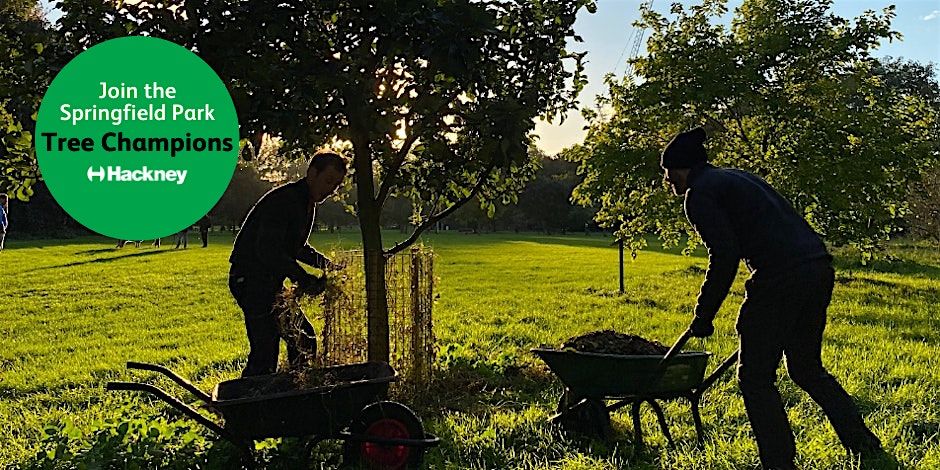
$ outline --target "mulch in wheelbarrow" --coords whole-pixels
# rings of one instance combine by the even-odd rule
[[[599,330],[570,338],[561,345],[561,349],[572,349],[581,352],[623,355],[664,355],[668,352],[669,348],[655,340],[651,341],[638,336],[621,333],[611,330]]]

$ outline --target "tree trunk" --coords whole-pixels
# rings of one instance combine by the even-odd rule
[[[383,252],[380,227],[377,222],[373,224],[360,221],[364,251],[364,259],[367,311],[368,345],[368,360],[388,362],[390,357],[388,306],[387,299],[387,290],[385,273],[386,269],[386,259]]]
[[[372,162],[366,133],[354,132],[352,138],[354,153],[355,180],[358,198],[357,207],[363,245],[367,316],[368,346],[368,360],[388,362],[390,357],[387,291],[385,274],[386,260],[384,256],[380,222],[380,208],[375,196]]]

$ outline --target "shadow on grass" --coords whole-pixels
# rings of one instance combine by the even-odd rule
[[[583,247],[606,248],[617,251],[618,247],[615,239],[609,236],[546,236],[531,236],[505,241],[522,242],[527,242],[548,245],[557,245],[573,247]],[[663,248],[661,241],[653,237],[648,237],[646,247],[638,251],[638,256],[645,252],[668,254],[682,256],[685,240],[680,241],[679,246]],[[707,258],[707,253],[700,247],[692,252],[689,258]],[[625,248],[625,261],[629,261],[631,254],[629,248]]]
[[[859,470],[901,470],[906,468],[900,463],[894,455],[893,455],[883,450],[874,454],[868,455],[861,458],[858,466]]]
[[[940,338],[940,331],[936,330],[940,324],[934,317],[915,317],[911,315],[899,314],[885,307],[898,306],[898,302],[889,298],[871,297],[867,299],[867,304],[879,306],[876,311],[866,310],[860,312],[852,311],[844,313],[837,318],[838,321],[881,328],[889,327],[893,334],[902,338],[915,341],[937,342]]]
[[[132,258],[147,257],[174,252],[170,250],[155,250],[153,251],[148,251],[128,254],[106,258],[98,258],[90,260],[73,262],[60,265],[45,266],[23,271],[24,272],[30,272],[64,268],[72,267],[90,264],[103,263],[107,263]]]
[[[619,290],[602,289],[591,286],[587,288],[583,291],[586,295],[595,296],[602,298],[610,298],[615,299],[626,305],[635,305],[668,313],[670,310],[669,306],[661,303],[654,299],[647,297],[641,292],[636,292],[635,289],[629,289],[620,294]]]
[[[503,241],[515,243],[532,243],[544,245],[557,245],[573,247],[582,247],[607,248],[616,249],[616,245],[612,238],[605,236],[600,236],[586,237],[582,236],[546,235],[530,235],[513,239],[508,237]]]
[[[931,278],[940,278],[940,266],[925,264],[918,261],[906,259],[886,260],[876,260],[864,265],[857,258],[836,257],[833,264],[837,271],[853,271],[885,273],[921,276]]]
[[[543,408],[547,403],[552,410],[562,393],[562,386],[546,368],[537,366],[515,367],[503,369],[482,362],[453,364],[439,372],[427,392],[405,400],[419,415],[430,419],[430,427],[442,440],[440,451],[433,451],[436,455],[460,456],[462,465],[471,463],[482,468],[514,468],[520,464],[506,449],[526,449],[547,460],[578,453],[604,460],[618,468],[658,468],[654,464],[660,449],[646,447],[638,452],[634,445],[632,429],[620,423],[616,424],[613,431],[604,440],[591,435],[568,432],[544,420],[502,428],[494,414],[507,411],[522,413],[533,408]],[[483,419],[481,425],[486,433],[495,433],[495,441],[476,439],[476,432],[459,425],[449,425],[437,420],[449,415],[463,416],[473,419]],[[434,468],[436,456],[432,456],[429,463]]]
[[[484,360],[453,363],[443,370],[437,372],[434,381],[427,391],[402,399],[420,415],[426,417],[438,417],[454,413],[476,417],[489,416],[496,412],[524,412],[534,407],[554,409],[563,392],[563,385],[543,364],[507,367]],[[654,463],[661,450],[648,444],[639,450],[635,447],[633,430],[630,423],[618,422],[603,440],[595,436],[566,431],[559,424],[551,424],[546,422],[534,424],[538,431],[529,428],[500,430],[497,423],[489,423],[487,427],[497,427],[496,434],[502,434],[497,445],[541,449],[546,455],[557,452],[565,454],[578,452],[611,462],[622,468],[657,468]],[[443,441],[442,445],[444,453],[460,455],[473,455],[472,460],[479,463],[485,462],[486,468],[504,468],[513,466],[513,462],[500,452],[498,447],[481,446],[448,426],[433,426]],[[646,434],[652,429],[644,429]]]
[[[520,410],[544,399],[546,392],[555,389],[560,390],[556,380],[548,371],[531,367],[512,366],[499,366],[481,361],[477,362],[458,362],[436,373],[434,378],[427,390],[407,399],[410,406],[427,413],[434,414],[450,411],[473,413],[491,412],[495,406],[499,408]]]
[[[874,279],[866,277],[861,277],[852,272],[837,272],[835,279],[836,284],[850,286],[854,284],[861,285],[858,287],[866,287],[874,289],[881,288],[893,290],[892,296],[903,295],[901,296],[916,295],[940,296],[940,289],[932,287],[923,288],[915,287],[900,281],[878,279]]]
[[[110,252],[114,251],[118,248],[112,247],[108,248],[92,249],[80,251],[75,253],[77,255],[92,255]]]

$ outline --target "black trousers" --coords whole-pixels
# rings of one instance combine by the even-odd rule
[[[296,330],[289,332],[281,331],[279,316],[286,313],[275,308],[277,294],[283,289],[283,279],[266,273],[247,272],[233,268],[229,276],[229,288],[238,305],[244,312],[246,330],[250,347],[247,364],[242,373],[243,377],[275,373],[278,361],[280,338],[296,338],[297,342],[286,340],[288,359],[292,364],[306,357],[315,358],[317,348],[315,331],[302,312],[293,312],[291,326]]]
[[[200,234],[202,243],[202,247],[207,247],[208,241],[208,237],[209,229],[207,228],[200,228]]]
[[[792,468],[796,452],[793,435],[776,384],[776,374],[781,358],[786,355],[787,375],[822,408],[843,444],[850,450],[861,451],[880,447],[880,442],[864,423],[853,400],[833,376],[828,373],[821,361],[821,349],[827,309],[831,299],[835,275],[829,260],[819,260],[794,270],[784,275],[766,279],[749,279],[746,284],[746,297],[739,314],[737,328],[740,338],[738,377],[747,413],[757,441],[761,462],[765,468]]]

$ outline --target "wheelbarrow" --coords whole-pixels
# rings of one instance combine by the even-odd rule
[[[725,360],[706,378],[705,373],[711,352],[678,352],[688,338],[687,332],[666,355],[621,355],[583,352],[567,349],[533,348],[532,352],[543,360],[565,387],[555,414],[549,418],[550,422],[559,424],[566,430],[606,437],[610,424],[609,413],[630,405],[633,424],[634,444],[638,451],[644,447],[640,418],[641,404],[648,403],[655,413],[662,431],[670,445],[675,446],[659,401],[683,398],[689,400],[698,443],[702,444],[704,439],[699,408],[699,403],[705,391],[738,360],[737,350]]]
[[[210,396],[182,377],[165,367],[149,363],[127,362],[127,368],[153,371],[165,375],[203,402],[208,410],[221,418],[222,424],[204,415],[154,385],[135,382],[108,382],[106,388],[113,391],[124,390],[145,392],[153,395],[235,445],[250,462],[255,440],[282,437],[311,437],[310,444],[325,439],[340,439],[344,441],[344,465],[357,465],[377,469],[399,469],[420,467],[426,448],[439,444],[439,438],[424,432],[422,422],[411,409],[400,403],[385,400],[390,382],[397,380],[397,372],[384,362],[369,362],[323,368],[318,370],[331,378],[330,383],[314,388],[299,388],[288,374],[273,374],[223,381],[216,386]]]

